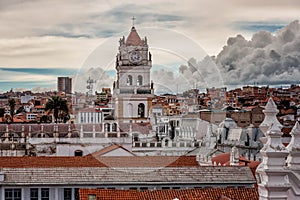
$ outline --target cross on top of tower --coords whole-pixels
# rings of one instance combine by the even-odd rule
[[[132,27],[134,27],[134,20],[137,19],[133,16],[131,19],[132,19]]]

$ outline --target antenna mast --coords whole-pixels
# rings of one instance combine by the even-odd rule
[[[93,88],[93,84],[97,82],[95,81],[89,77],[89,79],[87,81],[87,85],[88,93],[87,91],[88,103],[90,105],[92,105]]]

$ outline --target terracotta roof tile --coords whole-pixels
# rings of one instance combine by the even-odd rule
[[[223,165],[228,166],[230,165],[230,153],[227,152],[227,153],[220,154],[214,157],[212,157],[212,163],[217,163],[215,164],[219,165],[219,162],[223,167]],[[240,163],[238,163],[242,166],[245,166],[247,162],[248,164],[250,161],[245,158],[241,156],[240,155],[239,161],[240,159]]]
[[[81,189],[79,190],[80,196],[80,200],[88,200],[88,196],[89,194],[91,195],[95,194],[99,200],[138,200],[138,193],[140,192],[133,190],[121,190],[103,189]]]
[[[125,44],[129,46],[144,46],[144,42],[142,41],[135,28],[136,27],[132,27],[131,31],[129,35],[126,40]]]
[[[150,191],[120,190],[98,189],[80,189],[79,191],[81,200],[88,200],[88,195],[92,194],[96,195],[97,199],[106,200],[121,199],[125,200],[129,199],[136,200],[153,200],[151,199],[160,200],[172,200],[176,198],[178,199],[193,200],[254,200],[258,200],[258,192],[256,188],[203,188],[201,189],[192,189],[170,190],[156,190]]]
[[[39,157],[0,157],[0,168],[46,168],[67,167],[106,167],[106,165],[105,165],[98,160],[93,157],[62,157],[64,156],[56,157],[52,157],[48,156],[48,157],[41,156]]]
[[[199,166],[196,160],[196,156],[183,156],[179,157],[175,156],[114,156],[109,157],[105,156],[106,157],[98,157],[99,161],[110,167],[192,167]]]
[[[118,144],[115,144],[105,147],[102,149],[93,153],[88,155],[89,156],[98,157],[110,152],[120,148],[124,150],[125,151],[126,151],[135,156],[134,154],[122,146]],[[115,157],[108,157],[113,159]]]

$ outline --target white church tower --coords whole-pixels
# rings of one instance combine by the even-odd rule
[[[150,113],[152,105],[152,100],[154,96],[153,88],[153,84],[150,80],[150,70],[152,66],[152,60],[150,52],[148,50],[147,38],[141,39],[133,24],[130,33],[126,39],[123,35],[119,42],[119,50],[117,54],[116,59],[117,81],[114,82],[113,89],[113,100],[115,111],[115,117],[120,122],[144,122],[149,121]]]

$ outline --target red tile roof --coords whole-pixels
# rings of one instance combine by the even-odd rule
[[[104,164],[110,167],[188,167],[199,166],[195,156],[179,156],[181,157],[173,156],[116,156],[110,157],[106,156],[104,157],[98,157],[99,161]]]
[[[141,39],[136,30],[135,27],[132,27],[131,31],[129,35],[126,40],[125,44],[129,46],[143,46],[144,44],[144,43]]]
[[[49,156],[25,157],[0,157],[0,168],[42,168],[65,167],[180,167],[199,166],[196,160],[195,156],[183,156],[179,157],[173,156],[116,156],[94,157],[90,154],[91,155],[80,157],[67,157],[63,156],[55,157]]]
[[[230,153],[227,152],[227,153],[220,154],[216,156],[211,158],[213,165],[215,162],[218,166],[219,164],[220,163],[223,167],[223,165],[228,166],[230,165]],[[248,164],[250,161],[245,158],[241,156],[240,157],[239,159],[240,161],[239,165],[241,166],[245,166],[247,162]]]
[[[89,200],[88,195],[92,195],[95,194],[97,198],[95,199],[100,200],[138,200],[138,193],[140,192],[133,190],[121,190],[103,189],[80,189],[79,194],[80,192],[80,200]]]
[[[170,190],[155,190],[151,191],[149,190],[145,191],[125,190],[98,189],[80,189],[79,194],[80,192],[80,200],[88,200],[88,195],[92,194],[96,195],[97,199],[106,200],[139,200],[172,200],[176,198],[182,200],[180,199],[189,200],[229,200],[227,199],[234,200],[258,200],[258,193],[257,188],[203,188],[201,189],[192,189]]]
[[[134,156],[135,156],[134,154],[122,146],[118,144],[114,144],[107,147],[104,147],[104,148],[91,154],[88,154],[94,157],[97,157],[102,156],[110,152],[120,148],[120,149],[124,149],[122,150],[126,151]]]
[[[62,157],[64,156],[58,157],[49,157],[51,156],[46,157],[42,156],[38,157],[27,157],[23,156],[25,157],[0,157],[0,168],[44,168],[65,167],[106,167],[106,165],[105,165],[93,157]]]
[[[35,108],[40,108],[44,109],[46,107],[42,105],[36,105]]]

